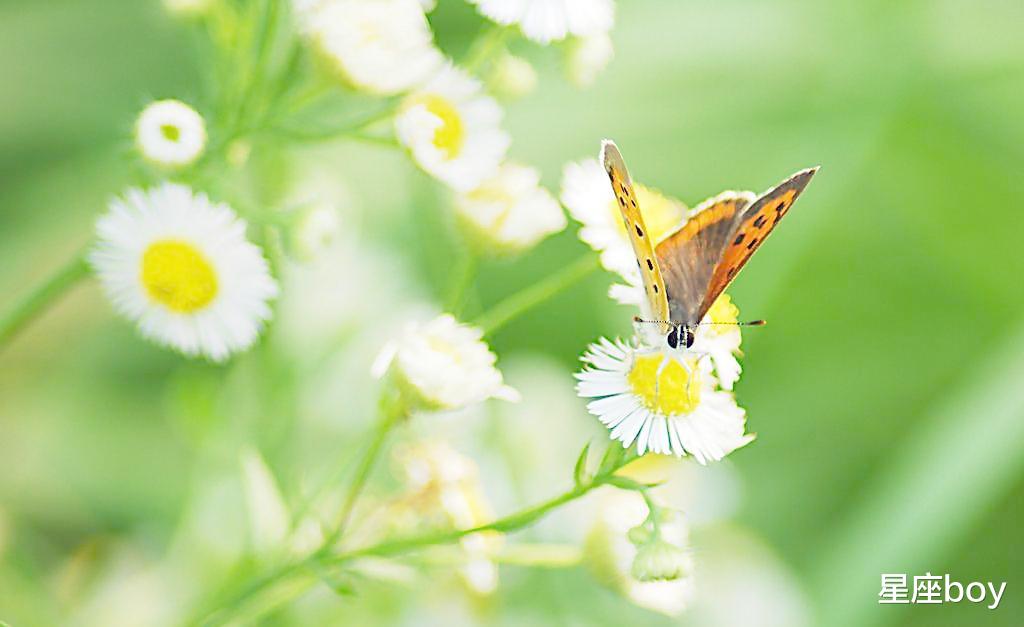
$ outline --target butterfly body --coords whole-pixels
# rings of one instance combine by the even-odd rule
[[[728,286],[786,213],[817,171],[815,167],[800,171],[759,196],[749,192],[725,192],[700,204],[683,225],[655,246],[648,235],[624,161],[615,143],[606,139],[602,144],[601,161],[609,177],[635,254],[645,290],[645,312],[650,314],[669,347],[675,350],[688,348],[693,344],[695,331],[717,298]]]

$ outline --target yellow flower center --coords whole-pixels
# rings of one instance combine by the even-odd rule
[[[180,129],[172,124],[164,124],[160,126],[160,131],[164,138],[173,142],[177,142],[180,138]]]
[[[448,100],[435,94],[428,94],[417,97],[412,104],[423,105],[430,113],[440,119],[441,124],[435,131],[433,141],[435,146],[446,154],[449,159],[456,157],[461,150],[465,137],[465,132],[461,117],[456,107]]]
[[[734,326],[738,320],[739,310],[732,302],[728,294],[723,293],[716,300],[706,314],[705,320],[715,323],[706,327],[708,333],[712,335],[721,335],[727,333],[734,332],[738,327]]]
[[[667,416],[685,414],[694,410],[700,402],[701,376],[695,359],[688,360],[688,365],[693,375],[692,381],[689,373],[677,359],[669,359],[658,377],[658,370],[662,363],[663,355],[659,353],[647,355],[635,355],[627,380],[633,393],[647,409]]]
[[[686,209],[682,204],[661,194],[657,191],[636,183],[634,183],[639,203],[647,229],[654,242],[658,242],[678,229],[683,222]],[[613,199],[609,204],[609,210],[613,216],[613,222],[621,232],[623,239],[627,238],[618,203]]]
[[[211,264],[197,248],[186,242],[175,240],[163,240],[152,243],[145,251],[142,258],[141,279],[149,296],[155,301],[178,313],[192,313],[208,305],[216,296],[218,287],[216,274]]]

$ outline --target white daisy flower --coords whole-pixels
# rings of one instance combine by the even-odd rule
[[[107,295],[121,314],[136,323],[142,336],[191,356],[202,355],[219,362],[253,344],[264,322],[272,316],[268,301],[277,295],[277,288],[260,248],[245,239],[246,224],[225,204],[217,203],[183,185],[165,183],[149,190],[130,189],[123,198],[113,199],[108,212],[97,221],[97,243],[89,258]]]
[[[575,39],[566,49],[565,60],[565,71],[570,82],[577,87],[582,88],[589,87],[595,82],[598,75],[608,66],[614,55],[614,47],[610,36],[606,33],[599,33]]]
[[[503,112],[494,99],[483,94],[480,83],[465,72],[449,65],[420,89],[407,97],[395,119],[396,134],[401,142],[410,150],[415,161],[426,171],[458,191],[466,192],[476,187],[495,172],[504,157],[511,139],[499,126]]]
[[[591,158],[579,162],[567,164],[563,169],[561,200],[571,216],[583,225],[578,233],[581,239],[601,254],[601,263],[605,268],[639,284],[640,280],[636,259],[624,228],[619,207],[615,199],[606,173],[596,159]],[[648,230],[656,243],[679,228],[686,213],[686,208],[682,203],[664,196],[657,191],[634,182],[638,198]]]
[[[542,44],[564,39],[567,35],[584,36],[610,31],[614,22],[614,5],[612,0],[469,0],[484,15],[498,24],[505,25],[518,24],[525,37]]]
[[[493,398],[511,401],[518,401],[519,395],[515,390],[504,384],[502,374],[495,366],[496,358],[482,338],[484,334],[479,329],[457,322],[453,316],[446,313],[425,324],[409,323],[396,340],[388,343],[375,361],[371,372],[378,377],[389,371],[395,375],[396,381],[410,403],[415,408],[430,410],[452,410]]]
[[[576,374],[578,395],[595,399],[588,403],[587,409],[611,430],[610,437],[629,448],[635,441],[639,455],[649,452],[680,456],[691,455],[701,464],[718,460],[752,440],[753,436],[745,433],[745,412],[736,403],[731,393],[716,389],[716,381],[709,360],[687,355],[669,355],[667,362],[662,359],[668,354],[659,349],[638,349],[635,345],[603,339],[591,345],[583,356],[584,370]],[[679,359],[687,359],[685,367]]]
[[[135,124],[135,137],[136,145],[140,153],[146,160],[163,167],[181,167],[191,164],[199,158],[205,148],[207,137],[203,118],[193,108],[177,100],[162,100],[153,102],[146,106],[140,114]]]
[[[433,36],[419,0],[325,0],[316,4],[303,0],[297,10],[303,30],[346,81],[355,87],[375,94],[390,95],[406,91],[422,83],[438,71],[444,61],[442,53],[434,46]]]
[[[540,186],[540,174],[533,168],[507,162],[499,168],[496,174],[474,190],[457,196],[455,205],[458,213],[469,225],[471,229],[500,251],[515,252],[531,247],[548,235],[559,232],[567,226],[567,220],[559,204],[547,190]]]

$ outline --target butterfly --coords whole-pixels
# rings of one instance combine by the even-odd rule
[[[695,340],[694,332],[719,295],[723,292],[788,211],[817,171],[817,167],[801,170],[758,197],[750,192],[725,192],[702,203],[682,226],[655,246],[646,228],[628,172],[621,154],[614,142],[605,139],[602,143],[600,159],[609,177],[638,264],[649,309],[656,323],[671,349],[689,349]]]

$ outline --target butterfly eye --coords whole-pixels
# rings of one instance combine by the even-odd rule
[[[670,348],[675,349],[678,347],[679,340],[678,331],[678,327],[673,326],[667,336],[667,343]]]

